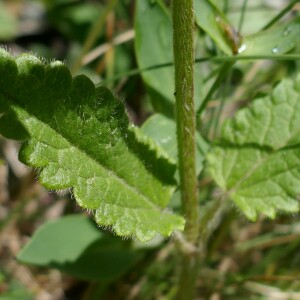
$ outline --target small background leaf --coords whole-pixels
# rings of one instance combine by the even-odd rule
[[[263,31],[252,35],[246,36],[243,39],[243,43],[240,47],[240,51],[239,55],[269,55],[271,54],[278,55],[286,53],[294,49],[299,45],[300,37],[300,17],[297,17],[284,24],[275,26],[268,30]]]
[[[232,55],[232,49],[224,30],[224,26],[230,28],[231,28],[231,24],[228,21],[223,13],[210,1],[206,0],[202,1],[198,0],[194,0],[194,4],[195,18],[198,25],[201,28],[215,41],[218,46],[224,53],[228,55]]]
[[[172,120],[168,118],[161,114],[156,114],[147,119],[147,120],[142,127],[143,132],[157,142],[157,144],[163,148],[176,163],[178,158],[177,151],[176,123]],[[196,136],[197,147],[196,156],[197,162],[196,169],[198,174],[202,171],[204,159],[209,148],[209,146],[198,132]],[[159,128],[159,130],[156,129]]]
[[[96,228],[86,216],[76,215],[61,218],[57,220],[48,222],[42,225],[35,233],[31,240],[22,250],[18,256],[18,260],[24,263],[45,267],[49,267],[58,269],[75,277],[87,280],[111,280],[120,276],[130,269],[141,257],[141,255],[130,250],[123,241],[113,237],[109,237],[103,234],[100,230]]]
[[[167,11],[163,9],[156,1],[152,3],[148,0],[141,0],[136,2],[135,21],[135,45],[137,60],[139,68],[144,68],[165,63],[172,61],[172,35],[171,18]],[[147,88],[151,98],[153,106],[156,111],[162,112],[165,114],[173,114],[173,103],[174,85],[173,80],[174,76],[173,65],[155,70],[153,70],[142,73],[143,79],[147,85]]]
[[[263,2],[260,0],[250,0],[252,1],[247,1],[242,24],[241,32],[243,35],[249,35],[259,31],[270,21],[278,14],[278,2],[273,1],[271,2]],[[244,0],[233,1],[213,0],[209,0],[219,11],[223,11],[226,6],[227,8],[226,15],[234,27],[238,29],[240,21],[242,9],[244,4]]]
[[[173,62],[172,29],[171,17],[168,9],[159,1],[144,0],[140,0],[136,2],[135,19],[135,51],[138,65],[141,69],[161,64],[169,63]],[[144,72],[141,74],[151,98],[152,104],[156,112],[159,112],[169,117],[174,117],[174,95],[175,91],[174,82],[174,66],[168,66],[158,69]],[[195,72],[195,103],[196,110],[199,106],[201,101],[201,84],[197,84],[203,80],[198,72]]]

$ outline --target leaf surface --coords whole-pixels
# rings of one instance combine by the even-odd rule
[[[167,10],[165,10],[156,2],[151,3],[149,0],[141,0],[136,2],[135,19],[135,50],[139,68],[146,68],[155,65],[163,64],[172,61],[172,33],[171,18]],[[173,81],[174,77],[174,70],[173,66],[170,66],[142,73],[143,79],[147,85],[147,88],[151,98],[152,103],[156,111],[167,113],[173,112],[173,101],[174,85]]]
[[[5,50],[0,50],[0,110],[2,114],[0,120],[0,132],[7,137],[25,141],[19,153],[20,160],[30,166],[39,168],[40,181],[49,189],[73,188],[73,193],[79,205],[94,212],[96,222],[103,226],[110,226],[120,236],[133,236],[143,241],[149,240],[157,234],[168,236],[174,229],[183,230],[184,222],[182,218],[165,211],[167,205],[174,188],[174,181],[173,177],[176,167],[160,154],[150,139],[138,137],[129,122],[122,103],[112,95],[108,89],[101,87],[96,89],[93,83],[86,77],[82,75],[72,78],[66,66],[59,62],[46,65],[32,55],[23,55],[14,59]]]
[[[86,216],[78,215],[64,216],[58,220],[50,221],[44,224],[36,231],[31,239],[17,256],[18,260],[24,263],[37,265],[38,266],[55,268],[79,278],[87,280],[109,280],[114,279],[120,276],[130,269],[142,256],[135,253],[127,247],[125,247],[125,243],[119,239],[110,236],[106,236],[94,226]]]
[[[176,124],[173,120],[168,118],[161,114],[155,114],[147,119],[145,123],[143,124],[142,129],[145,134],[150,137],[162,148],[167,152],[171,159],[177,162],[178,157],[177,150]],[[203,162],[209,148],[209,146],[202,136],[197,132],[196,137],[196,171],[198,176],[203,168]],[[156,129],[159,128],[159,130]]]
[[[222,138],[220,144],[215,146],[208,156],[209,166],[212,176],[217,183],[245,214],[250,220],[255,220],[260,212],[274,219],[277,211],[288,212],[295,212],[299,211],[300,179],[300,102],[299,96],[300,88],[300,76],[294,81],[287,79],[282,81],[273,91],[271,95],[254,101],[252,107],[240,110],[233,119],[224,123]]]
[[[208,0],[200,1],[202,0],[195,0],[194,3],[195,19],[197,24],[215,41],[218,46],[224,53],[231,56],[234,49],[240,45],[237,44],[241,41],[234,39],[238,39],[237,33],[229,22],[226,17],[218,8],[215,4]]]
[[[296,17],[289,21],[283,24],[274,26],[270,29],[258,32],[253,34],[241,36],[214,2],[210,0],[201,1],[195,0],[194,5],[196,22],[215,42],[221,51],[228,55],[237,54],[243,56],[268,55],[282,55],[296,48],[299,42],[300,30],[300,17]]]
[[[169,10],[164,5],[162,1],[142,0],[136,1],[135,18],[135,51],[138,65],[140,69],[151,67],[162,64],[173,62],[173,48],[172,35],[173,35],[171,18]],[[147,71],[142,73],[142,78],[145,83],[155,111],[163,114],[169,117],[174,117],[174,95],[175,91],[174,80],[174,66],[164,66],[164,67]],[[201,84],[195,84],[195,105],[196,110],[200,105],[202,98]],[[195,72],[195,83],[202,82],[202,73]]]
[[[243,37],[243,42],[239,49],[239,55],[281,55],[290,51],[297,47],[300,41],[300,17],[296,17],[290,21],[280,25],[275,26],[267,30],[262,31],[255,34],[250,35]]]

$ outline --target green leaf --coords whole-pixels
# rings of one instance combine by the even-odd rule
[[[207,0],[202,1],[198,0],[195,0],[194,3],[195,19],[197,24],[201,28],[214,40],[217,45],[225,54],[230,55],[237,52],[239,45],[241,42],[241,38],[239,35],[229,22],[226,17],[211,1]]]
[[[196,0],[194,3],[196,21],[199,27],[200,27],[215,41],[217,45],[225,54],[229,55],[236,54],[245,56],[264,55],[281,55],[294,49],[299,42],[300,30],[300,17],[297,17],[286,23],[278,26],[275,26],[270,29],[246,36],[241,36],[214,3],[208,0],[202,1]]]
[[[143,0],[136,1],[135,18],[135,51],[138,65],[140,69],[148,68],[153,66],[173,62],[173,56],[172,26],[170,14],[168,10],[161,1]],[[174,80],[174,66],[164,66],[163,68],[142,72],[142,78],[146,85],[149,94],[151,98],[152,104],[156,112],[159,112],[169,117],[174,117],[174,95],[175,91]],[[195,103],[196,111],[200,104],[202,97],[201,84],[195,84]],[[199,83],[203,80],[199,73],[195,72],[195,82]]]
[[[107,237],[100,231],[95,228],[87,217],[79,215],[71,215],[54,221],[50,221],[44,224],[37,230],[32,238],[29,242],[22,250],[17,257],[19,261],[29,264],[33,264],[38,266],[55,268],[76,277],[87,280],[109,280],[114,279],[120,276],[130,269],[142,256],[125,247],[125,243],[113,237]]]
[[[168,118],[161,114],[155,114],[146,120],[148,121],[143,124],[142,129],[144,133],[155,141],[162,148],[166,151],[171,159],[177,163],[178,156],[177,151],[176,122]],[[196,135],[196,144],[197,148],[196,155],[197,162],[196,169],[198,175],[202,170],[203,166],[203,162],[209,147],[206,141],[202,137],[198,132]]]
[[[173,61],[172,52],[172,28],[170,16],[166,10],[162,8],[158,2],[152,2],[148,0],[140,0],[136,2],[135,19],[135,50],[139,68],[146,68],[155,65],[162,64]],[[152,103],[155,110],[168,115],[173,114],[173,95],[175,90],[174,85],[174,73],[173,66],[166,67],[142,73],[143,79],[147,85],[148,91],[151,97]]]
[[[245,56],[254,55],[280,55],[288,52],[292,50],[299,44],[300,38],[300,17],[297,17],[286,23],[278,26],[275,26],[268,30],[262,31],[258,33],[244,37],[243,42],[239,49],[239,55],[247,55]]]
[[[247,35],[252,34],[259,31],[270,21],[279,13],[279,7],[275,5],[265,5],[265,3],[260,0],[250,0],[252,1],[247,1],[246,6],[245,14],[241,26],[242,34]],[[240,26],[240,22],[243,6],[245,2],[241,1],[229,1],[225,2],[224,0],[208,0],[221,11],[226,7],[226,16],[234,27],[237,28]]]
[[[48,266],[53,263],[60,264],[76,261],[85,250],[93,243],[102,237],[103,235],[90,221],[87,216],[79,215],[72,215],[64,217],[57,220],[52,220],[45,223],[35,232],[33,237],[26,245],[18,255],[18,259],[23,262],[29,263],[42,266]]]
[[[217,183],[245,214],[250,220],[255,220],[260,212],[274,219],[277,211],[288,212],[297,212],[299,208],[300,180],[300,106],[299,98],[300,86],[300,76],[294,81],[287,79],[282,81],[273,91],[271,95],[254,101],[252,107],[240,110],[233,119],[225,122],[221,141],[219,145],[215,146],[208,156],[209,166],[212,176]]]
[[[117,242],[107,238],[103,238],[90,245],[74,263],[67,262],[64,264],[53,264],[52,267],[58,269],[75,277],[87,280],[100,280],[111,281],[123,275],[133,267],[142,257],[142,253],[136,253],[131,250],[124,247],[122,241],[118,240]]]
[[[141,140],[130,127],[123,104],[111,94],[109,90],[103,87],[95,89],[94,84],[86,77],[82,75],[72,78],[66,66],[59,62],[54,62],[46,66],[33,55],[23,55],[14,59],[5,50],[0,50],[0,109],[2,113],[0,120],[0,131],[4,136],[25,141],[20,151],[19,158],[27,165],[39,168],[41,183],[50,189],[60,189],[73,187],[73,193],[79,205],[94,212],[96,223],[105,226],[111,226],[117,235],[136,237],[144,242],[159,234],[169,236],[173,230],[182,230],[184,225],[183,218],[164,211],[176,184],[173,178],[176,167],[158,153],[148,139]]]

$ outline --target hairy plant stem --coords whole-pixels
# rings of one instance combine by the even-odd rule
[[[182,202],[183,214],[186,219],[186,224],[184,232],[184,237],[187,243],[197,248],[197,243],[199,232],[198,226],[199,218],[197,187],[195,147],[195,124],[194,97],[194,49],[193,44],[194,28],[193,5],[193,0],[173,0],[172,7],[173,29],[173,43],[175,74],[176,116],[180,179],[180,183],[182,195]],[[195,284],[197,276],[198,263],[198,258],[197,251],[182,251],[181,271],[177,299],[194,299]]]

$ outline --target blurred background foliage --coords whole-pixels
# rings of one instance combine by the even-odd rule
[[[36,173],[19,163],[16,154],[20,144],[0,138],[1,161],[0,170],[0,299],[35,299],[39,300],[82,299],[173,299],[176,291],[177,257],[174,244],[159,239],[147,244],[140,244],[134,241],[125,241],[103,231],[81,216],[83,212],[75,206],[69,191],[47,192],[36,180]],[[151,136],[176,158],[173,100],[173,70],[170,65],[147,72],[136,70],[170,62],[172,58],[172,36],[168,1],[156,0],[85,0],[0,0],[0,44],[15,54],[30,52],[49,61],[56,59],[64,61],[75,75],[81,73],[87,74],[95,83],[107,85],[125,103],[131,121],[140,126],[151,116],[144,126],[144,132]],[[262,217],[257,223],[249,223],[233,206],[228,206],[219,217],[207,246],[206,257],[201,266],[198,283],[199,299],[300,299],[300,220],[298,215],[278,217],[274,223]],[[232,66],[224,79],[214,91],[199,124],[199,204],[208,206],[218,192],[206,171],[200,172],[203,168],[203,158],[211,141],[218,137],[222,121],[232,115],[237,109],[246,105],[256,96],[268,93],[276,82],[287,76],[292,76],[298,72],[299,64],[295,61],[258,60],[249,62],[239,62]],[[215,7],[222,11],[231,24],[243,35],[253,34],[259,31],[291,1],[279,0],[263,0],[239,1],[214,0]],[[222,63],[209,61],[195,66],[195,97],[198,108],[222,69]],[[196,57],[212,57],[221,54],[214,39],[196,25]],[[38,246],[19,254],[34,232],[46,223],[35,237],[37,245],[51,245],[51,236],[60,237],[59,254]],[[299,16],[300,4],[295,4],[279,23]],[[259,45],[263,52],[276,45],[266,40]],[[179,209],[179,191],[172,198],[172,209]],[[81,239],[76,226],[85,228],[85,239]],[[61,222],[59,230],[53,228],[50,220]],[[296,40],[291,52],[298,53],[299,46]],[[69,219],[71,214],[79,218]],[[68,254],[75,256],[69,261]],[[163,130],[157,130],[158,123]]]

